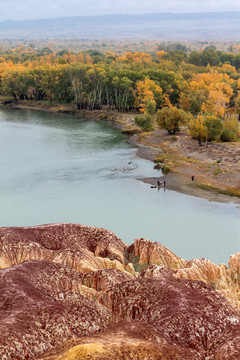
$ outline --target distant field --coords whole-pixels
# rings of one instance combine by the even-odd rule
[[[71,17],[52,19],[29,20],[23,21],[8,21],[0,22],[0,39],[47,39],[73,38],[84,39],[123,39],[127,40],[134,39],[153,39],[189,40],[240,40],[240,12],[223,12],[221,13],[189,13],[183,14],[165,13],[153,14],[131,15],[112,15],[81,17]]]

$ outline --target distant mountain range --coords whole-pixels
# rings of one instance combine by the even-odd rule
[[[85,39],[121,39],[128,40],[132,39],[187,40],[240,40],[240,12],[215,12],[213,13],[163,13],[132,15],[121,15],[83,16],[33,20],[15,21],[9,20],[0,22],[0,39],[58,39],[62,38]]]

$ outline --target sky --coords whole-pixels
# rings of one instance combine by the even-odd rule
[[[240,0],[120,0],[38,0],[0,0],[0,21],[12,19],[13,20],[20,20],[46,18],[52,18],[68,16],[98,15],[105,14],[117,14],[115,13],[126,14],[153,13],[160,12],[190,12],[235,11],[240,11]]]

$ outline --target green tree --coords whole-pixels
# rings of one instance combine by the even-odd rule
[[[206,127],[207,131],[206,137],[205,140],[205,146],[208,147],[208,142],[214,140],[219,140],[220,137],[222,133],[223,127],[223,121],[219,118],[216,116],[211,114],[206,116],[205,117],[203,124]]]
[[[237,120],[238,119],[227,119],[224,123],[223,127],[223,131],[221,135],[221,140],[225,142],[234,142],[238,141],[239,137],[238,135],[239,131],[239,124]]]

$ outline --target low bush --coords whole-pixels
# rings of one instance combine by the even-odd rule
[[[154,130],[154,126],[152,117],[150,115],[146,114],[142,115],[139,115],[135,116],[134,120],[136,125],[140,127],[144,132],[150,132]]]
[[[223,130],[221,137],[221,140],[224,142],[234,142],[238,141],[238,137],[237,133],[230,129],[227,129]]]
[[[162,170],[163,174],[168,174],[170,170],[170,167],[167,165],[165,163],[162,167]]]

